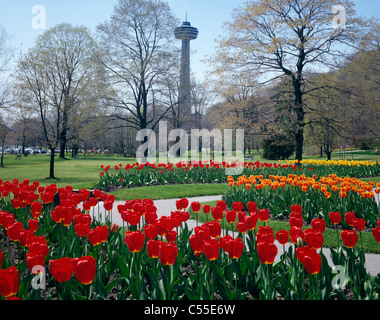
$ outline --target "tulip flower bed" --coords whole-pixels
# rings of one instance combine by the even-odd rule
[[[177,210],[158,218],[154,202],[149,199],[127,201],[117,206],[117,211],[123,221],[123,226],[118,226],[113,223],[110,213],[114,205],[114,197],[99,190],[93,192],[83,189],[76,192],[69,186],[57,189],[54,184],[41,188],[38,182],[15,181],[1,183],[0,214],[0,299],[56,299],[60,300],[115,299],[161,300],[204,299],[258,299],[262,300],[283,299],[301,300],[344,299],[378,299],[380,292],[380,276],[373,277],[365,270],[365,256],[359,245],[358,231],[363,229],[365,223],[352,213],[345,215],[346,226],[338,213],[330,212],[330,224],[339,225],[345,230],[337,231],[339,246],[331,249],[331,256],[334,266],[329,266],[326,255],[321,251],[326,223],[323,219],[312,219],[310,228],[303,231],[289,219],[289,228],[274,233],[270,225],[268,209],[260,207],[253,201],[244,202],[235,201],[229,206],[223,201],[219,201],[215,207],[208,208],[184,198],[176,202]],[[198,214],[209,211],[215,219],[189,230],[188,223],[190,206]],[[239,232],[236,236],[221,230],[220,220],[224,217],[237,224]],[[299,205],[290,205],[291,217],[299,223],[303,221],[303,208]],[[373,236],[380,243],[380,220],[373,229]],[[60,204],[54,204],[54,197],[58,193]],[[264,226],[256,227],[258,219],[265,222]],[[101,224],[102,215],[106,215],[105,224]],[[336,272],[335,267],[340,267],[340,274]]]
[[[376,222],[380,215],[380,211],[375,199],[380,197],[380,183],[377,183],[376,188],[374,182],[364,182],[356,178],[339,177],[335,174],[318,178],[316,174],[309,178],[305,175],[290,174],[286,176],[270,175],[267,179],[262,175],[241,176],[235,180],[232,176],[227,177],[230,187],[223,197],[223,198],[229,206],[236,201],[246,203],[252,199],[256,201],[261,208],[269,208],[275,218],[279,218],[284,217],[289,219],[289,208],[293,203],[301,204],[303,209],[303,217],[308,224],[313,218],[324,218],[328,224],[330,222],[328,212],[337,211],[342,213],[349,212],[356,212],[359,217],[366,220],[368,227],[376,227]]]
[[[310,178],[312,175],[325,176],[335,173],[340,174],[343,176],[360,178],[380,175],[380,164],[377,162],[364,161],[328,162],[305,162],[302,167],[298,167],[296,163],[289,163],[245,162],[236,162],[230,163],[213,161],[203,163],[198,161],[174,163],[150,163],[140,164],[137,162],[132,164],[128,164],[123,168],[122,163],[113,167],[101,165],[100,179],[97,188],[107,192],[116,188],[127,188],[139,186],[144,186],[174,184],[203,183],[224,183],[228,182],[228,177],[226,174],[226,169],[238,168],[243,169],[242,174],[247,176],[254,175],[262,175],[267,178],[270,175],[277,175],[282,176],[301,172]]]

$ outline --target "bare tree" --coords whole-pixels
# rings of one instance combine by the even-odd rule
[[[16,82],[15,95],[21,99],[23,108],[28,108],[36,113],[40,119],[46,143],[51,152],[49,177],[54,179],[54,155],[56,147],[60,148],[61,157],[64,157],[66,143],[71,139],[77,139],[77,132],[80,122],[83,126],[83,115],[88,119],[88,115],[94,112],[102,87],[98,82],[100,72],[93,57],[96,51],[96,45],[86,28],[82,27],[73,27],[67,24],[60,24],[48,30],[38,38],[36,45],[28,51],[28,53],[19,60],[14,75]],[[68,134],[71,127],[73,134],[69,139]]]
[[[0,26],[0,75],[4,75],[9,69],[8,65],[12,58],[13,57],[14,49],[9,46],[8,43],[11,37],[10,37],[2,26]],[[0,107],[3,107],[6,103],[10,102],[10,88],[11,86],[6,76],[2,80],[0,77]]]
[[[307,109],[305,98],[310,92],[318,90],[318,87],[309,88],[307,75],[317,72],[325,72],[338,66],[337,61],[344,56],[348,47],[356,44],[360,33],[362,24],[356,15],[353,2],[347,0],[341,1],[340,12],[335,15],[332,10],[337,4],[334,0],[255,0],[246,2],[244,6],[236,9],[233,13],[233,22],[226,24],[226,33],[219,42],[216,57],[210,61],[216,69],[222,69],[226,66],[246,69],[251,68],[252,72],[257,73],[262,84],[286,78],[291,88],[292,102],[288,105],[295,117],[294,128],[294,136],[296,144],[296,160],[302,160],[305,120]],[[337,21],[340,13],[340,24],[334,24],[334,19]]]
[[[125,126],[130,126],[137,129],[154,128],[170,108],[172,103],[176,103],[168,99],[168,94],[164,92],[163,79],[168,75],[175,64],[172,56],[177,54],[174,44],[174,29],[178,23],[167,3],[157,0],[119,0],[109,21],[99,25],[98,30],[101,40],[101,46],[104,50],[100,60],[108,71],[109,81],[114,89],[113,93],[107,96],[108,105],[115,108],[114,116],[125,122]]]

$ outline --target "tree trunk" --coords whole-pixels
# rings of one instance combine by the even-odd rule
[[[54,172],[54,161],[55,153],[54,155],[55,148],[51,147],[50,149],[51,153],[50,158],[50,171],[49,178],[55,179]]]
[[[294,104],[295,102],[296,122],[295,140],[296,144],[296,159],[299,167],[301,164],[303,153],[304,131],[304,121],[305,113],[303,109],[303,103],[302,90],[301,88],[302,84],[300,76],[296,77],[293,76],[293,86],[295,98]]]
[[[0,166],[3,167],[4,167],[4,156],[5,140],[5,132],[2,140],[2,145],[1,158],[1,162]]]
[[[61,159],[65,159],[65,154],[66,144],[63,142],[61,142],[60,147],[60,156],[59,156]]]

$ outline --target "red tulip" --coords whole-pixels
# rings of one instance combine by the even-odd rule
[[[259,218],[262,222],[264,222],[268,221],[269,217],[269,210],[267,209],[260,209],[262,210],[258,210],[258,214]]]
[[[288,231],[284,230],[281,230],[276,232],[276,238],[279,243],[283,245],[286,245],[284,244],[288,243],[289,239],[289,235]]]
[[[22,247],[28,247],[29,245],[33,240],[35,238],[34,231],[30,230],[24,230],[26,231],[21,231],[20,234],[19,242]]]
[[[278,252],[278,248],[277,247],[274,243],[270,242],[258,242],[257,245],[257,250],[258,256],[261,262],[265,264],[272,264]]]
[[[158,233],[158,229],[157,225],[151,224],[153,225],[145,225],[143,228],[143,230],[145,234],[148,239],[152,239],[156,238]]]
[[[190,213],[187,211],[182,211],[181,214],[181,221],[184,222],[188,221],[190,217]]]
[[[91,207],[91,203],[88,201],[84,201],[82,205],[83,206],[83,210],[86,212],[90,211]]]
[[[0,225],[2,225],[6,231],[11,225],[13,225],[16,221],[14,215],[7,212],[1,212],[4,214],[0,215]]]
[[[189,204],[189,203],[188,199],[184,198],[183,198],[179,200],[176,200],[176,204],[177,210],[180,210],[187,209],[187,208]]]
[[[207,224],[203,224],[205,225],[199,226],[194,228],[194,233],[202,242],[211,239],[211,233],[210,229]]]
[[[10,239],[14,241],[19,241],[21,231],[25,231],[21,222],[15,222],[15,223],[9,226],[7,230],[7,234]]]
[[[212,207],[211,210],[211,214],[214,219],[218,221],[222,219],[223,217],[223,211],[220,207],[216,206],[217,207]]]
[[[40,236],[36,237],[33,237],[32,241],[29,244],[29,253],[34,254],[40,254],[44,256],[46,256],[49,252],[49,250],[45,236]]]
[[[91,231],[90,226],[89,224],[77,223],[74,226],[76,233],[78,237],[83,237],[88,236],[89,232]],[[90,238],[92,237],[91,235]]]
[[[85,256],[84,257],[71,259],[71,260],[73,264],[73,271],[76,278],[79,282],[85,285],[91,284],[93,281],[95,277],[96,273],[96,262],[93,256]]]
[[[248,230],[252,230],[255,229],[257,222],[259,218],[259,217],[257,213],[251,213],[250,215],[245,218],[244,222],[246,225]]]
[[[162,265],[173,265],[178,255],[178,249],[176,245],[174,244],[169,243],[161,242],[159,246],[159,259]]]
[[[168,242],[170,243],[174,243],[176,239],[177,233],[175,230],[171,230],[173,231],[169,231],[165,233],[165,237]]]
[[[207,222],[204,226],[208,228],[210,231],[210,235],[212,238],[216,238],[220,237],[221,231],[221,226],[219,222],[220,221],[213,221],[211,222]]]
[[[154,258],[158,258],[159,256],[159,247],[161,242],[158,240],[154,240],[152,239],[147,241],[147,250],[149,257]]]
[[[353,212],[346,212],[345,217],[346,224],[349,226],[353,226],[353,222],[356,218],[355,213]]]
[[[307,228],[304,232],[305,239],[308,245],[309,246],[314,249],[318,249],[321,248],[324,242],[324,239],[323,234],[321,231],[310,228],[308,230]]]
[[[226,209],[227,207],[227,204],[224,202],[226,201],[221,200],[217,200],[216,205],[216,206],[220,208],[223,213]]]
[[[312,228],[319,231],[323,233],[325,230],[326,224],[324,220],[322,219],[316,218],[312,220],[311,223]]]
[[[358,218],[353,221],[353,227],[358,231],[363,231],[365,228],[366,220],[365,220],[361,218]]]
[[[19,209],[22,205],[22,202],[20,198],[13,198],[11,201],[12,205],[15,209]]]
[[[39,227],[39,223],[37,219],[29,219],[28,222],[28,229],[34,232],[36,232],[37,231]]]
[[[241,233],[246,233],[248,229],[247,228],[246,224],[243,222],[238,222],[236,226],[237,226],[237,230]]]
[[[265,242],[272,243],[274,242],[274,238],[273,233],[269,233],[263,232],[265,233],[257,233],[256,237],[256,241],[259,242]]]
[[[0,250],[0,269],[3,261],[3,253],[1,249]]]
[[[115,223],[111,223],[111,224],[110,228],[111,232],[117,232],[118,228],[118,225]]]
[[[154,211],[148,211],[145,215],[145,222],[148,224],[154,224],[157,220],[158,217],[156,212]]]
[[[356,244],[358,240],[358,236],[356,231],[354,230],[344,230],[341,232],[341,236],[344,243],[346,247],[351,248],[355,247]]]
[[[182,213],[186,212],[184,211],[180,211],[176,210],[178,211],[172,211],[170,217],[170,218],[173,222],[172,226],[173,228],[178,227],[180,227],[182,222]]]
[[[372,229],[372,233],[377,242],[380,243],[380,226],[375,227],[377,228]]]
[[[132,252],[137,252],[141,251],[145,241],[145,235],[139,230],[137,231],[127,231],[125,237],[124,242],[128,247],[128,249]]]
[[[245,219],[247,216],[245,211],[238,211],[237,214],[238,222],[240,222],[244,223]]]
[[[291,241],[293,244],[297,244],[298,240],[299,239],[304,240],[304,234],[302,228],[296,227],[291,227],[289,231]]]
[[[256,212],[257,208],[257,204],[253,201],[251,201],[247,203],[247,206],[248,210],[251,214]]]
[[[228,253],[228,244],[230,240],[233,240],[233,237],[231,235],[227,234],[226,236],[220,238],[220,246],[224,251]]]
[[[42,211],[42,203],[40,202],[32,202],[31,205],[31,211],[32,217],[36,219],[37,218],[41,215]]]
[[[89,231],[87,237],[90,242],[95,246],[100,244],[106,241],[108,237],[109,231],[108,227],[104,225],[105,226],[98,226],[94,228],[95,229]]]
[[[170,231],[175,227],[176,221],[174,218],[166,216],[162,216],[161,218],[157,220],[157,224],[161,229],[165,231],[165,232]]]
[[[111,211],[113,208],[113,201],[105,201],[103,204],[103,206],[106,211]]]
[[[191,248],[194,252],[195,254],[200,253],[202,252],[202,248],[203,242],[198,236],[194,235],[190,236],[189,240]]]
[[[269,234],[273,235],[273,229],[269,226],[259,226],[258,233],[259,234]]]
[[[70,258],[66,257],[63,257],[63,258],[55,260],[50,260],[50,268],[49,270],[54,279],[59,282],[65,282],[70,280],[73,272],[73,264]]]
[[[297,213],[301,214],[302,213],[302,209],[301,205],[291,205],[291,211]]]
[[[235,259],[240,258],[244,249],[244,244],[241,238],[236,238],[238,239],[232,239],[228,242],[227,247],[227,252],[230,258]]]
[[[296,248],[296,255],[298,259],[304,266],[308,273],[313,274],[317,274],[320,272],[321,268],[321,257],[313,248],[309,247],[305,246],[307,247],[302,247]]]
[[[231,223],[235,222],[236,218],[236,212],[233,210],[229,210],[225,212],[227,213],[225,214],[227,222],[230,223]]]
[[[295,216],[291,217],[290,216],[289,221],[290,227],[295,227],[293,226],[297,227],[302,228],[303,224],[303,219],[299,217],[293,217]]]
[[[7,298],[16,295],[19,289],[19,273],[18,269],[14,266],[12,266],[6,269],[0,269],[0,292],[3,297]]]
[[[198,213],[200,210],[201,206],[199,202],[197,200],[196,202],[192,202],[191,205],[191,207],[194,213]]]
[[[26,263],[29,269],[32,274],[37,274],[39,273],[39,269],[36,271],[35,267],[38,266],[44,266],[45,264],[45,262],[46,256],[40,253],[34,253],[28,252],[26,255]]]
[[[238,211],[243,211],[244,207],[243,203],[241,202],[233,202],[232,206],[233,210]]]
[[[321,261],[321,256],[317,253],[312,256],[304,256],[303,263],[304,266],[308,273],[313,275],[319,273],[321,269],[322,259]]]
[[[339,211],[335,212],[330,212],[329,215],[330,219],[333,224],[339,224],[340,221],[342,217],[340,213],[339,212]]]
[[[202,206],[202,209],[205,214],[206,214],[210,213],[210,209],[211,209],[210,205],[205,204],[205,205]]]
[[[135,212],[130,210],[129,210],[122,211],[121,216],[121,217],[123,220],[131,225],[135,226],[138,225],[141,219],[141,215],[137,212]]]
[[[296,248],[296,256],[301,263],[303,263],[303,259],[305,255],[307,255],[311,256],[315,254],[316,253],[315,249],[314,249],[309,246],[304,246]]]
[[[46,204],[51,203],[54,199],[54,197],[55,193],[46,191],[45,192],[40,194],[41,199],[44,204]]]
[[[214,239],[210,239],[203,242],[203,245],[202,250],[208,259],[211,261],[218,259],[219,255],[219,250],[220,244],[218,240]]]
[[[99,199],[101,198],[102,194],[102,190],[97,189],[93,191],[93,194],[94,198]]]

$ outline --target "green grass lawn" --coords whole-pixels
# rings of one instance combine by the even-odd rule
[[[26,178],[32,181],[39,181],[41,185],[45,186],[52,183],[56,183],[58,187],[70,185],[77,189],[84,188],[92,189],[99,181],[99,172],[101,171],[100,164],[113,166],[122,163],[123,165],[135,162],[134,159],[107,157],[94,157],[88,156],[84,159],[82,155],[76,159],[67,156],[67,159],[59,159],[57,155],[55,162],[55,177],[58,179],[46,179],[49,175],[50,156],[46,155],[30,155],[17,160],[15,155],[4,155],[4,168],[0,168],[0,177],[3,181],[7,180],[11,181],[15,178],[22,180]]]
[[[153,200],[164,199],[170,199],[188,197],[193,197],[215,195],[220,195],[224,193],[228,187],[228,184],[186,184],[168,185],[152,186],[140,187],[125,189],[121,189],[111,192],[111,193],[115,195],[115,199],[120,200],[147,199],[148,198]]]

